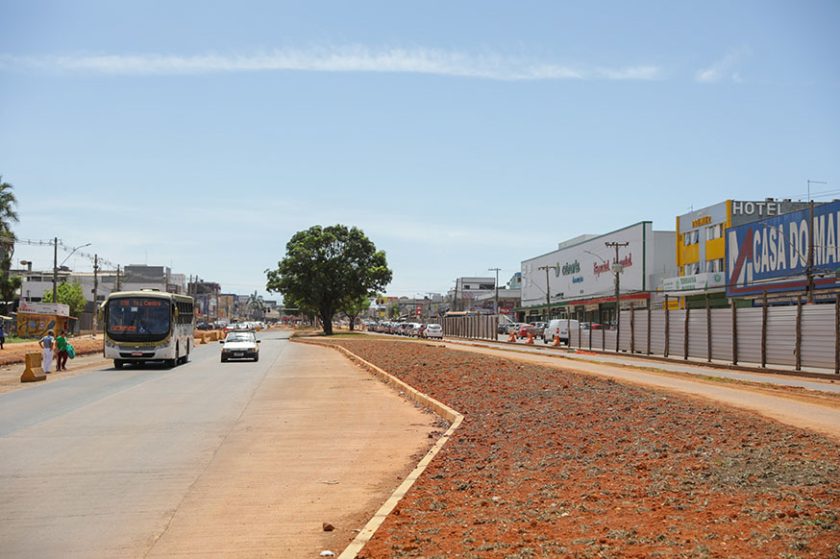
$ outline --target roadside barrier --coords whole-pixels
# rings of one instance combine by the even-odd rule
[[[528,331],[526,344],[531,345],[535,344],[534,343],[534,339],[533,335],[529,332]]]
[[[557,335],[556,334],[553,338],[552,344],[550,344],[554,347],[560,346],[561,345],[561,341],[559,336]]]
[[[511,332],[509,335],[507,342],[516,343],[517,341],[516,333],[515,332]]]
[[[42,355],[39,351],[25,354],[25,368],[23,373],[20,378],[21,382],[34,382],[47,380],[42,368]]]

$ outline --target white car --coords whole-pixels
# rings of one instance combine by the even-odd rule
[[[222,342],[221,362],[225,362],[231,359],[251,359],[254,361],[259,361],[259,346],[260,340],[257,340],[254,332],[250,331],[231,331]]]
[[[443,335],[443,330],[441,325],[437,324],[429,324],[425,329],[423,334],[425,338],[438,338],[442,339]]]
[[[545,328],[544,333],[543,340],[545,344],[553,341],[555,336],[560,338],[561,343],[569,344],[570,336],[570,329],[578,330],[579,324],[578,320],[572,319],[552,319]]]

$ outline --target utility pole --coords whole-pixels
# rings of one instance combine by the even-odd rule
[[[807,299],[808,303],[814,303],[814,274],[813,270],[814,260],[814,203],[811,197],[810,184],[820,184],[824,185],[829,184],[826,182],[807,179],[808,191],[809,215],[809,238],[806,275],[807,281],[806,290],[807,288]]]
[[[809,196],[809,226],[808,243],[807,266],[806,275],[807,279],[807,283],[806,287],[807,291],[807,302],[810,304],[814,303],[814,272],[813,270],[814,260],[814,203]]]
[[[499,313],[498,290],[499,292],[498,285],[498,279],[500,268],[496,267],[497,268],[489,268],[488,271],[496,271],[495,288],[495,297],[494,310],[496,315],[500,314]]]
[[[96,253],[94,256],[94,264],[93,268],[94,274],[94,284],[92,292],[93,296],[93,317],[92,321],[93,325],[93,333],[95,337],[98,329],[98,307],[97,302],[98,280],[98,256]]]
[[[557,265],[547,265],[545,266],[541,266],[537,269],[541,270],[545,270],[546,274],[546,309],[545,322],[549,322],[551,317],[550,314],[551,307],[550,298],[550,291],[549,270],[552,269],[558,270],[559,266]]]
[[[453,294],[453,311],[458,311],[458,304],[457,300],[458,294],[458,288],[459,280],[456,279]]]
[[[58,271],[57,254],[58,240],[56,236],[53,241],[54,247],[54,258],[53,275],[53,279],[52,300],[53,304],[57,303],[57,281]]]
[[[120,265],[117,265],[116,276],[115,290],[120,292],[121,288],[120,266]]]
[[[629,242],[605,242],[605,246],[615,248],[615,258],[613,266],[613,270],[615,275],[615,293],[616,315],[616,351],[618,354],[620,347],[620,278],[620,274],[622,271],[622,267],[619,262],[619,248],[629,246]]]

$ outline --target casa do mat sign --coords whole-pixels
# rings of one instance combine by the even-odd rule
[[[813,245],[813,260],[810,264],[815,288],[835,287],[834,272],[840,265],[840,201],[814,207],[812,233],[810,209],[803,210],[727,229],[726,239],[727,295],[731,297],[774,292],[803,290],[807,288],[807,276],[809,265],[809,251]]]

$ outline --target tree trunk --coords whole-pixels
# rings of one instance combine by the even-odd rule
[[[349,322],[349,331],[354,331],[354,327],[356,318],[356,316],[348,316]]]
[[[322,327],[325,335],[329,336],[333,335],[333,327],[332,322],[333,316],[332,312],[326,310],[322,310],[320,314],[322,322]]]

